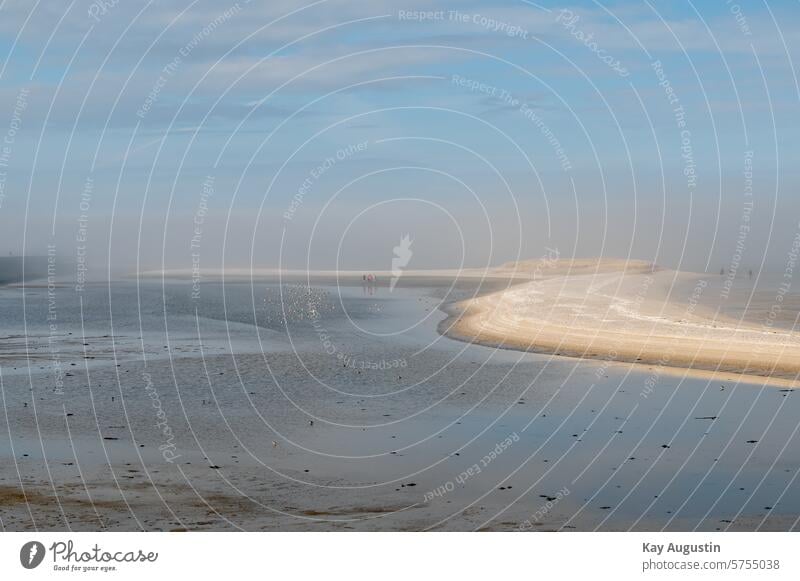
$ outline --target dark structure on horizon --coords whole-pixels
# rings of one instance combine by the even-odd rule
[[[0,257],[0,285],[23,282],[23,279],[30,280],[40,279],[47,276],[47,258],[42,256],[9,256],[5,257]]]

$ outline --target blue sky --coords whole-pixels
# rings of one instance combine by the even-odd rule
[[[213,196],[205,200],[201,229],[203,266],[236,265],[383,268],[402,234],[411,233],[417,250],[412,267],[475,266],[543,255],[545,247],[557,247],[563,254],[633,256],[693,270],[716,269],[730,262],[746,224],[744,263],[780,269],[798,227],[798,82],[795,64],[800,44],[798,2],[481,2],[201,1],[96,3],[78,1],[0,2],[0,136],[19,118],[3,187],[0,244],[15,252],[38,252],[44,243],[56,243],[67,258],[75,255],[76,219],[88,213],[92,268],[120,267],[191,267],[191,240],[207,175],[214,176]],[[81,195],[90,177],[94,185],[91,203],[81,209]],[[753,167],[753,196],[746,195],[744,169]],[[336,161],[316,178],[314,173],[329,157]],[[299,204],[297,190],[311,179]],[[20,116],[20,91],[28,91]]]

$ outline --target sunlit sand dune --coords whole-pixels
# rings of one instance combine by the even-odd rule
[[[752,320],[746,322],[719,315],[713,305],[718,281],[712,276],[661,269],[643,261],[603,260],[536,261],[506,265],[501,270],[531,272],[533,280],[498,292],[458,303],[450,310],[453,317],[443,323],[444,332],[455,338],[495,346],[567,356],[643,364],[664,369],[681,369],[695,372],[730,373],[764,377],[782,385],[794,384],[800,370],[800,333],[774,327],[766,317],[762,323]]]

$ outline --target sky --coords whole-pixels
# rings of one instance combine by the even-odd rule
[[[522,0],[478,1],[267,1],[0,0],[0,254],[45,254],[52,248],[63,264],[84,264],[91,277],[162,268],[264,267],[389,270],[394,248],[406,234],[412,239],[410,268],[478,267],[549,255],[631,257],[685,270],[712,272],[735,266],[782,272],[800,229],[798,162],[800,6],[796,1],[531,2]]]

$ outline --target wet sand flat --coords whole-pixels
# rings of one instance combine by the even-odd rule
[[[0,289],[0,308],[10,327],[0,346],[0,394],[6,414],[0,415],[0,524],[4,530],[493,530],[792,530],[800,516],[798,418],[800,402],[795,391],[767,387],[757,378],[706,379],[658,373],[644,367],[499,349],[450,340],[438,332],[454,302],[504,289],[500,280],[487,287],[444,280],[414,280],[390,293],[385,287],[340,286],[325,278],[311,285],[239,282],[203,285],[201,303],[190,302],[191,282],[121,282],[86,290],[94,310],[82,314],[68,290],[59,295],[59,341],[51,342],[46,330],[47,295],[38,289]],[[21,312],[27,315],[28,336],[22,339]],[[54,375],[60,372],[63,385],[57,390]]]

